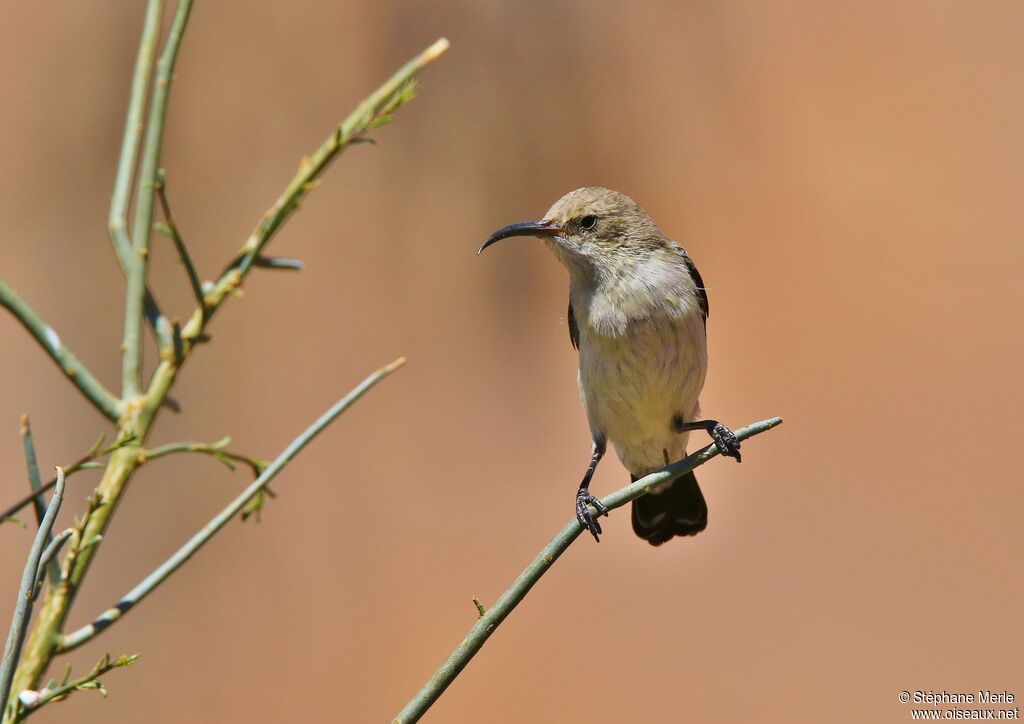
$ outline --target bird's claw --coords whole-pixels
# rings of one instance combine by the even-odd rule
[[[609,512],[607,507],[597,498],[591,494],[588,490],[581,488],[578,492],[576,498],[576,516],[581,525],[588,530],[594,536],[595,540],[599,542],[599,535],[603,532],[600,524],[596,518],[590,511],[588,506],[592,506],[597,510],[598,516],[602,515],[607,516]]]
[[[710,434],[714,441],[717,448],[722,455],[735,458],[737,462],[741,462],[740,442],[729,428],[720,423],[715,423],[714,427],[710,430]]]

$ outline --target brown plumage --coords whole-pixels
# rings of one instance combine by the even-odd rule
[[[597,538],[602,529],[587,506],[608,514],[589,490],[590,481],[609,440],[634,480],[663,467],[666,458],[674,460],[684,456],[690,430],[708,430],[724,454],[739,458],[739,446],[729,430],[713,420],[699,421],[699,396],[707,370],[706,322],[709,306],[703,280],[684,248],[664,234],[645,211],[625,195],[607,189],[591,187],[571,191],[554,204],[541,221],[509,225],[489,237],[480,250],[508,236],[540,236],[570,273],[568,320],[570,338],[579,355],[579,384],[594,443],[591,462],[577,493],[577,518]],[[707,506],[692,472],[633,502],[633,531],[656,546],[674,537],[693,535],[707,527]]]

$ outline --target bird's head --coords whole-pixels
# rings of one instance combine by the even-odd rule
[[[621,270],[623,265],[631,265],[648,258],[670,244],[645,211],[631,199],[623,194],[605,188],[587,187],[569,192],[552,206],[542,220],[515,223],[498,230],[483,243],[478,253],[500,240],[515,236],[534,236],[544,240],[573,275]]]

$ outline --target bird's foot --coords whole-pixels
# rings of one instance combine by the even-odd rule
[[[709,432],[720,453],[724,456],[736,458],[737,462],[741,462],[740,443],[733,432],[727,427],[721,423],[716,422]]]
[[[599,542],[599,536],[602,532],[600,524],[596,518],[601,515],[608,516],[608,508],[597,498],[584,488],[580,488],[577,493],[576,498],[576,516],[581,525],[588,530],[594,536],[595,540]],[[591,513],[588,506],[592,506],[598,511],[596,517]]]

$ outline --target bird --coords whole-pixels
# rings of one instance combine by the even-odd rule
[[[579,358],[578,383],[591,434],[591,459],[576,493],[575,510],[579,524],[598,540],[603,532],[598,518],[609,511],[588,487],[610,441],[633,482],[685,455],[690,431],[705,430],[721,453],[741,462],[740,443],[730,429],[715,419],[700,419],[699,397],[704,385],[708,363],[706,328],[709,311],[707,288],[684,246],[668,237],[633,199],[619,192],[599,187],[585,187],[569,192],[555,202],[541,220],[514,223],[497,230],[486,239],[476,254],[509,237],[536,237],[543,240],[569,273],[569,298],[567,318],[570,340]],[[632,503],[632,528],[638,536],[656,547],[676,537],[694,536],[707,527],[707,505],[693,471],[660,485]]]

